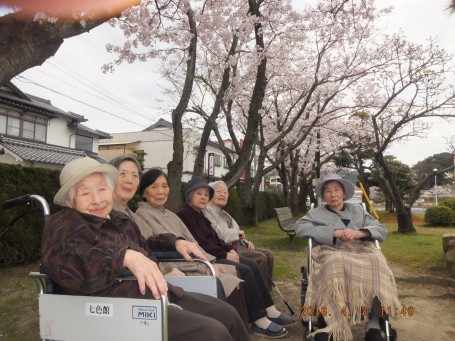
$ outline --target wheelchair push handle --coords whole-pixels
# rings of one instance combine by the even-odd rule
[[[41,196],[32,194],[27,194],[15,198],[4,201],[2,205],[3,209],[10,209],[22,205],[26,206],[28,209],[33,208],[33,201],[37,201],[41,206],[43,210],[44,218],[46,221],[50,214],[50,209],[46,199]],[[30,213],[32,210],[27,211]]]
[[[31,195],[28,194],[4,201],[2,206],[3,206],[4,209],[8,209],[13,208],[20,205],[27,203],[30,199],[30,196]]]

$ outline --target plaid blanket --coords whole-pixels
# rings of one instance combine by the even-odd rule
[[[345,243],[341,246],[318,245],[313,250],[313,269],[310,275],[309,283],[302,312],[302,318],[308,321],[312,310],[313,314],[317,311],[324,316],[327,327],[316,330],[313,334],[320,332],[325,332],[333,336],[333,340],[352,340],[353,336],[350,329],[350,324],[354,325],[363,320],[367,321],[374,297],[378,297],[384,314],[390,314],[395,317],[401,308],[397,293],[396,284],[391,270],[381,252],[375,248],[374,243],[357,241],[352,243]]]

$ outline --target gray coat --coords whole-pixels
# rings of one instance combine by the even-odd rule
[[[387,234],[386,228],[363,209],[360,204],[348,203],[344,203],[344,209],[338,212],[331,211],[327,206],[319,207],[311,210],[303,217],[296,222],[295,230],[298,237],[305,238],[311,237],[315,241],[315,245],[322,244],[334,245],[334,238],[333,234],[335,230],[350,228],[356,230],[368,230],[371,234],[371,238],[382,242],[385,238]],[[343,243],[340,239],[336,238],[335,245],[339,245]],[[350,219],[347,228],[342,219]]]

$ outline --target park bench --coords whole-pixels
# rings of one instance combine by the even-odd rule
[[[282,207],[280,208],[274,208],[275,212],[276,211],[278,223],[281,230],[287,233],[287,234],[290,238],[290,242],[292,242],[293,238],[296,234],[295,227],[295,221],[290,208],[288,207]]]

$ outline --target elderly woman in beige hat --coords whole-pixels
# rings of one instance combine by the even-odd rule
[[[69,162],[63,169],[60,175],[60,189],[54,199],[54,203],[65,208],[54,214],[47,220],[43,233],[41,256],[42,270],[59,286],[61,293],[70,294],[115,297],[156,298],[167,294],[171,303],[179,305],[182,309],[172,306],[168,308],[169,340],[188,340],[188,335],[197,340],[219,339],[224,340],[249,340],[249,334],[236,311],[228,304],[210,296],[185,292],[181,289],[167,284],[155,261],[147,257],[150,250],[167,251],[177,251],[190,262],[193,256],[204,259],[203,255],[194,244],[171,234],[163,234],[144,240],[137,226],[127,215],[113,210],[113,187],[118,173],[116,168],[110,165],[102,164],[91,158],[87,157]],[[127,268],[137,277],[137,282],[115,280]]]
[[[328,340],[331,334],[334,340],[352,340],[352,335],[349,326],[349,320],[354,324],[363,320],[368,320],[365,341],[383,340],[380,330],[380,320],[385,312],[394,316],[400,306],[393,274],[381,252],[375,248],[374,240],[383,241],[387,234],[386,228],[364,210],[360,204],[344,202],[354,195],[354,185],[337,174],[327,174],[315,188],[317,196],[325,201],[325,205],[311,210],[296,223],[296,236],[304,238],[312,237],[315,246],[312,255],[313,267],[303,309],[302,311],[318,311],[323,313],[325,327],[318,330],[315,336],[315,340]],[[307,320],[310,314],[303,314]]]

